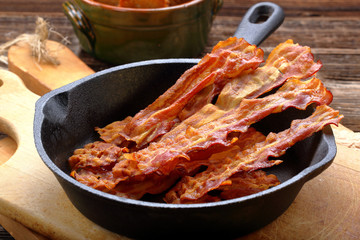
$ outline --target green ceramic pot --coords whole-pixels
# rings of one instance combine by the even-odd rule
[[[184,4],[165,8],[153,9],[140,9],[122,8],[95,2],[90,0],[76,0],[64,2],[63,7],[66,15],[72,24],[83,49],[95,57],[103,61],[115,64],[120,64],[151,59],[170,58],[195,57],[199,55],[205,46],[207,39],[214,17],[222,5],[223,0],[194,0]]]

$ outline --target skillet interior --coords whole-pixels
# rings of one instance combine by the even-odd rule
[[[277,175],[282,184],[266,191],[246,197],[216,203],[184,205],[156,203],[147,201],[139,201],[121,198],[92,189],[75,181],[69,175],[68,157],[72,155],[73,150],[82,146],[87,143],[98,139],[94,126],[102,127],[112,122],[134,114],[148,105],[173,84],[184,71],[197,63],[198,59],[171,59],[169,60],[154,60],[120,66],[105,70],[51,92],[40,98],[36,105],[34,128],[34,134],[36,146],[41,157],[45,163],[54,173],[72,202],[84,215],[96,223],[115,232],[132,237],[167,236],[174,237],[174,231],[178,237],[182,237],[195,232],[203,235],[230,234],[237,236],[248,233],[265,225],[272,221],[284,212],[292,202],[305,182],[320,173],[330,165],[336,153],[336,146],[330,127],[297,144],[287,151],[286,155],[281,158],[285,162],[267,171]],[[288,110],[284,113],[274,115],[265,119],[256,125],[264,133],[271,131],[280,131],[287,127],[292,119],[306,117],[313,111],[310,107],[307,111]]]

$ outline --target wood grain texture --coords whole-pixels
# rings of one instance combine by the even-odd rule
[[[284,9],[286,17],[282,26],[260,45],[267,54],[279,43],[290,38],[303,45],[311,46],[316,59],[321,59],[323,67],[317,75],[332,92],[334,96],[332,107],[341,111],[345,117],[341,124],[356,132],[360,132],[360,14],[360,4],[358,0],[274,0]],[[357,149],[350,153],[340,145],[338,154],[345,156],[340,162],[336,161],[330,168],[318,177],[307,183],[289,210],[274,223],[251,235],[247,239],[268,239],[275,234],[278,239],[287,239],[298,234],[297,229],[303,227],[308,234],[297,239],[337,239],[337,230],[346,234],[340,239],[358,239],[360,235],[359,225],[354,223],[360,221],[359,216],[360,197],[358,189],[360,180],[354,176],[359,173],[359,169],[353,169],[349,172],[350,166],[354,167],[354,153],[359,157]],[[71,43],[68,47],[91,68],[96,71],[102,70],[112,66],[95,59],[81,49],[70,23],[63,13],[61,5],[64,0],[0,0],[0,44],[10,40],[23,33],[30,33],[34,31],[36,18],[40,16],[48,20],[55,30],[68,37]],[[224,0],[224,5],[216,17],[210,33],[207,46],[199,57],[210,51],[217,42],[225,39],[233,34],[247,9],[253,4],[260,1]],[[292,218],[296,214],[302,214],[303,218],[298,221]],[[13,141],[7,137],[0,135],[0,141]],[[344,211],[336,212],[332,211],[339,205]],[[52,34],[51,39],[57,41],[61,39]],[[354,224],[345,224],[347,219],[353,220]],[[321,209],[324,215],[313,215]],[[290,224],[285,233],[280,230]],[[331,199],[343,199],[335,202]],[[345,192],[344,187],[351,190]],[[0,237],[3,232],[0,227]]]
[[[5,216],[44,236],[53,239],[69,240],[82,239],[104,240],[105,239],[126,239],[95,224],[85,217],[72,205],[53,174],[45,165],[40,158],[36,151],[33,135],[33,126],[35,107],[35,103],[40,97],[27,89],[21,79],[13,73],[5,70],[0,70],[0,80],[3,84],[0,88],[0,110],[1,114],[0,123],[0,131],[4,131],[9,136],[16,141],[18,148],[12,157],[4,163],[0,165],[0,214]]]
[[[17,146],[16,142],[6,134],[0,134],[0,165],[2,165],[4,163],[15,153]]]
[[[334,95],[333,107],[341,111],[345,116],[342,123],[354,131],[360,131],[360,96],[360,49],[360,5],[358,0],[320,0],[310,1],[289,0],[285,1],[273,1],[283,7],[286,17],[281,27],[260,45],[267,53],[279,43],[290,38],[303,45],[307,45],[311,47],[317,59],[321,59],[324,65],[319,73],[322,79]],[[23,32],[34,32],[36,16],[41,16],[50,22],[54,29],[70,39],[71,43],[68,47],[96,72],[112,66],[101,62],[82,51],[77,40],[70,23],[62,12],[61,3],[64,1],[58,0],[45,1],[41,0],[22,1],[18,0],[10,1],[0,0],[0,43],[12,39]],[[246,10],[253,4],[260,1],[224,0],[224,4],[215,19],[209,37],[207,46],[199,57],[210,51],[218,41],[226,39],[234,33]],[[51,36],[55,41],[60,39],[56,36]]]
[[[26,87],[33,92],[41,96],[50,91],[80,79],[94,73],[95,72],[91,69],[75,55],[72,51],[62,44],[52,40],[46,42],[46,49],[51,53],[57,53],[52,55],[59,63],[58,65],[52,64],[37,63],[31,53],[31,49],[28,43],[18,44],[10,47],[8,51],[8,69],[19,76],[23,81]]]

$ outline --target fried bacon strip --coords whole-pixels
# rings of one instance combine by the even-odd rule
[[[113,193],[112,191],[120,181],[120,180],[115,179],[113,175],[111,170],[106,170],[99,168],[79,168],[75,171],[74,169],[71,173],[71,176],[81,183],[98,190],[109,193]]]
[[[248,74],[244,74],[227,83],[221,92],[217,100],[216,105],[222,109],[227,110],[235,107],[245,98],[249,99],[257,97],[283,84],[290,77],[301,79],[305,79],[310,77],[316,73],[323,65],[320,61],[314,63],[314,57],[309,47],[296,44],[294,44],[292,40],[287,40],[287,41],[278,45],[269,55],[264,66],[260,67],[253,72]]]
[[[215,157],[208,160],[213,163],[204,171],[198,174],[193,177],[187,176],[177,183],[173,190],[167,192],[167,202],[183,202],[195,200],[201,198],[210,191],[217,188],[234,174],[243,171],[250,172],[264,167],[264,166],[276,164],[275,161],[269,161],[268,157],[278,157],[284,154],[286,150],[298,142],[308,137],[314,133],[322,129],[325,125],[332,124],[338,124],[343,117],[339,112],[334,110],[326,105],[322,105],[317,107],[314,113],[309,118],[293,121],[290,128],[277,134],[270,132],[265,141],[255,144],[250,148],[240,152],[233,158],[220,159]]]
[[[180,176],[176,171],[167,176],[160,176],[156,174],[152,174],[148,175],[139,181],[134,181],[130,182],[126,181],[122,182],[114,177],[112,173],[112,169],[115,164],[123,153],[128,151],[126,148],[121,148],[113,144],[96,141],[96,142],[87,144],[83,148],[75,150],[74,154],[69,159],[69,163],[71,167],[72,171],[70,175],[80,182],[95,189],[123,197],[135,199],[140,199],[145,193],[158,194],[170,188]]]
[[[229,184],[222,184],[217,190],[221,191],[220,196],[221,200],[226,200],[241,197],[260,192],[280,184],[280,182],[276,176],[272,174],[267,175],[265,171],[259,170],[249,172],[241,172],[234,175],[229,178],[230,182]]]
[[[168,175],[164,175],[150,174],[144,178],[139,181],[121,181],[118,179],[114,178],[111,170],[102,169],[98,168],[80,168],[76,171],[72,171],[71,175],[78,181],[88,186],[98,190],[119,196],[134,199],[139,199],[143,197],[146,193],[153,194],[159,194],[169,189],[179,179],[180,175],[175,171]]]
[[[101,139],[108,143],[116,144],[116,145],[124,147],[127,147],[132,144],[126,140],[125,136],[123,135],[124,129],[131,121],[133,117],[129,116],[124,119],[125,120],[120,121],[116,121],[109,124],[103,128],[95,128],[95,129],[99,134],[101,137]]]
[[[146,193],[154,195],[159,194],[165,192],[171,188],[175,184],[177,180],[179,180],[180,176],[177,171],[173,171],[170,175],[164,175],[150,174],[140,181],[123,181],[118,183],[114,189],[111,190],[112,194],[123,197],[134,199],[138,199],[142,198]]]
[[[84,184],[99,190],[107,192],[114,188],[119,181],[116,181],[113,177],[112,171],[111,170],[116,163],[118,158],[125,152],[129,151],[125,148],[121,148],[113,144],[96,141],[96,142],[87,144],[83,148],[75,150],[73,155],[69,159],[69,163],[72,170],[70,175],[80,182]]]
[[[96,141],[97,142],[90,143],[84,146],[84,148],[79,149],[75,150],[73,155],[69,159],[70,168],[75,170],[81,168],[93,167],[94,168],[112,168],[116,161],[124,152],[128,152],[127,148],[121,148],[113,144]]]
[[[199,123],[198,115],[195,114],[180,124],[167,134],[159,141],[151,143],[147,148],[127,154],[123,154],[120,161],[114,166],[113,171],[114,175],[124,180],[128,178],[156,172],[159,174],[168,174],[181,162],[190,160],[189,154],[201,150],[207,149],[214,145],[221,145],[228,146],[233,142],[227,138],[233,132],[243,133],[247,131],[250,125],[273,113],[278,113],[290,107],[295,107],[299,109],[305,109],[310,103],[325,104],[329,104],[332,100],[332,94],[325,87],[320,80],[315,78],[305,81],[301,81],[297,79],[289,79],[276,93],[260,99],[244,99],[238,107],[227,112],[222,112],[218,118],[197,128],[187,123],[195,122]],[[200,117],[204,116],[200,110]],[[136,167],[131,169],[128,166]],[[210,115],[218,116],[214,113]]]
[[[227,146],[219,145],[214,145],[202,151],[197,151],[193,153],[189,153],[191,161],[180,162],[176,168],[186,173],[183,175],[193,175],[200,166],[209,166],[210,162],[208,160],[212,155],[216,154],[220,158],[224,158],[227,156],[233,156],[243,149],[245,149],[253,145],[258,142],[264,141],[266,137],[261,133],[254,128],[250,127],[245,133],[238,134],[232,138],[231,145]]]
[[[186,199],[180,202],[180,199],[176,195],[176,191],[173,189],[165,195],[164,201],[168,203],[177,204],[184,203],[189,204],[210,202],[214,202],[231,199],[237,198],[257,193],[278,185],[280,182],[276,176],[272,174],[267,175],[265,171],[259,170],[251,172],[240,172],[231,176],[228,180],[224,181],[220,187],[216,189],[216,192],[210,192],[206,194],[200,198],[192,200]],[[178,187],[182,186],[179,183],[177,186]]]
[[[206,55],[198,64],[185,72],[172,87],[167,90],[164,94],[160,96],[151,104],[132,118],[127,120],[126,124],[120,124],[122,127],[117,139],[112,136],[112,132],[107,129],[114,129],[112,125],[106,127],[98,130],[103,140],[109,142],[115,141],[120,142],[124,140],[136,142],[138,148],[142,148],[155,139],[169,131],[175,123],[179,122],[177,116],[184,107],[191,99],[195,95],[203,89],[211,85],[224,85],[224,81],[233,78],[250,69],[255,70],[263,60],[263,51],[255,46],[248,43],[243,39],[238,39],[233,37],[217,44],[211,53]]]

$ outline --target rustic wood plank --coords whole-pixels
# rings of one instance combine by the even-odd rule
[[[360,131],[360,123],[356,120],[360,118],[360,111],[356,110],[360,104],[358,86],[360,79],[359,63],[360,59],[360,43],[357,39],[360,39],[360,7],[357,1],[329,1],[325,0],[317,1],[307,1],[296,4],[291,0],[278,2],[284,9],[287,16],[282,26],[272,35],[262,43],[261,47],[265,50],[266,54],[275,46],[286,39],[291,38],[303,45],[311,46],[316,57],[322,61],[324,66],[320,72],[323,79],[334,94],[334,101],[332,105],[336,109],[341,110],[345,117],[343,124],[355,131]],[[2,0],[0,6],[6,5],[0,17],[0,22],[5,23],[0,25],[0,42],[7,41],[22,33],[33,31],[38,13],[42,14],[58,32],[67,37],[72,42],[68,47],[95,71],[99,71],[112,66],[99,61],[82,51],[71,25],[63,14],[59,4],[63,1],[54,1],[50,4],[46,1],[24,4],[20,1],[16,1],[17,7],[10,6]],[[257,1],[249,1],[241,4],[234,0],[224,1],[224,6],[216,17],[209,37],[207,46],[199,57],[210,51],[217,42],[233,35],[245,11]],[[43,6],[55,5],[47,11],[43,13]],[[25,11],[21,16],[10,10]],[[53,40],[60,40],[58,36],[53,36]],[[312,14],[318,11],[322,14]],[[301,15],[294,11],[301,11]],[[336,17],[329,13],[334,13]]]
[[[0,0],[0,12],[19,12],[23,13],[28,12],[51,13],[61,12],[62,11],[61,4],[65,1],[63,0],[29,0],[31,1],[23,0],[18,0],[12,1],[4,0]]]
[[[354,131],[360,131],[360,40],[360,5],[358,0],[278,0],[274,2],[282,6],[286,14],[286,19],[282,26],[261,45],[267,55],[279,42],[290,38],[299,43],[310,46],[317,59],[321,59],[324,65],[318,75],[334,95],[333,107],[346,116],[342,123]],[[101,62],[81,50],[77,39],[70,24],[64,15],[61,5],[65,0],[0,0],[0,44],[10,40],[22,33],[28,33],[33,31],[37,16],[43,17],[51,23],[55,30],[68,37],[71,43],[68,47],[95,71],[99,71],[112,66]],[[208,52],[218,41],[223,40],[232,35],[246,10],[253,4],[259,2],[254,0],[245,1],[233,0],[224,0],[224,5],[215,19],[213,27],[209,37],[208,44],[201,56]],[[0,225],[0,239],[13,239],[3,230]],[[55,35],[52,40],[60,40]]]

